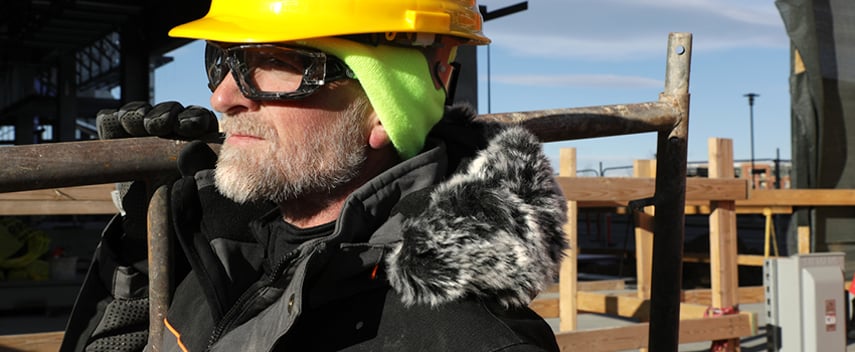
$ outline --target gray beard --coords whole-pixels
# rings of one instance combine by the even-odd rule
[[[228,122],[224,120],[224,126],[230,123],[234,125],[246,124],[246,128],[253,129],[264,134],[268,144],[267,148],[261,152],[250,152],[224,144],[220,152],[215,172],[215,184],[223,195],[239,203],[267,200],[279,204],[308,195],[330,192],[354,179],[365,162],[366,156],[366,146],[362,115],[348,111],[323,133],[316,134],[303,145],[295,146],[283,146],[278,139],[272,137],[273,129],[259,124],[247,121],[241,117]],[[257,129],[266,129],[263,133]]]

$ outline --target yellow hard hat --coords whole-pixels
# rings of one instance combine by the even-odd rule
[[[491,41],[482,34],[482,19],[474,0],[235,0],[212,0],[210,9],[205,17],[176,27],[169,31],[169,36],[237,43],[281,42],[305,39],[372,33],[428,33],[454,36],[462,39],[464,44],[487,44]]]

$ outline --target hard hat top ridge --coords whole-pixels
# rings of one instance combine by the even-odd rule
[[[430,33],[454,36],[462,39],[464,44],[487,44],[490,40],[482,34],[482,20],[474,0],[240,0],[213,0],[208,14],[203,18],[175,27],[169,32],[170,36],[225,42],[242,43],[278,42],[368,33],[402,32],[407,33]]]

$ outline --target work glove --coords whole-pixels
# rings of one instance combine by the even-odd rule
[[[212,141],[218,137],[218,123],[215,116],[211,111],[199,106],[183,106],[177,102],[164,102],[152,106],[145,102],[130,102],[117,109],[103,109],[96,114],[96,125],[100,140],[112,139],[155,136],[172,139],[187,140],[198,139]],[[129,182],[118,183],[113,194],[113,200],[121,215],[121,224],[125,234],[111,236],[105,240],[111,242],[111,246],[129,261],[133,262],[144,259],[146,245],[148,204],[151,193],[159,186],[164,184],[169,185],[180,177],[177,167],[175,172],[167,173]],[[183,158],[188,161],[195,158]]]
[[[157,104],[153,106],[145,102],[130,102],[117,109],[105,109],[98,112],[96,116],[96,124],[98,131],[99,139],[110,139],[155,136],[174,139],[189,140],[214,140],[218,134],[218,123],[215,115],[209,110],[199,106],[189,106],[185,108],[178,102],[171,101]]]

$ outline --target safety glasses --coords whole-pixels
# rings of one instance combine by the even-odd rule
[[[320,51],[275,44],[249,44],[225,47],[209,41],[206,46],[205,61],[210,90],[214,91],[230,71],[243,95],[252,100],[295,100],[305,98],[313,93],[326,83],[343,79],[355,79],[355,74],[339,59]]]

